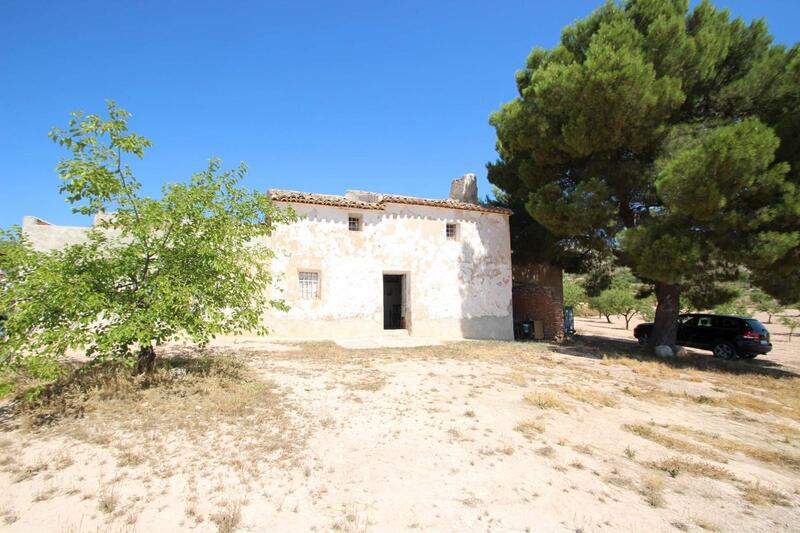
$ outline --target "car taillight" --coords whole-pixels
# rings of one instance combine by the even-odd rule
[[[760,335],[758,332],[752,331],[745,331],[743,335],[744,338],[753,339],[757,340],[760,339]]]

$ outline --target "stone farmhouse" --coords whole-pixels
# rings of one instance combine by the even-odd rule
[[[284,299],[291,309],[287,312],[269,311],[263,321],[277,337],[335,338],[398,335],[445,338],[514,339],[514,311],[520,315],[516,320],[535,320],[538,315],[547,321],[545,336],[556,337],[560,334],[560,270],[556,295],[551,287],[541,288],[535,279],[513,280],[509,227],[510,210],[478,204],[475,176],[470,173],[452,183],[450,198],[439,200],[349,190],[341,196],[271,189],[268,193],[275,205],[293,208],[299,217],[295,223],[281,226],[263,243],[274,251],[271,269],[275,277],[274,293],[264,297]],[[55,226],[35,217],[24,217],[23,231],[37,249],[47,250],[82,241],[87,228]],[[512,304],[512,289],[518,284],[520,299]],[[538,272],[542,269],[516,268],[514,272]]]

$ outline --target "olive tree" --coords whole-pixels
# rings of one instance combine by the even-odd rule
[[[272,279],[269,270],[270,251],[261,239],[271,234],[277,225],[294,219],[293,212],[274,207],[264,193],[246,190],[240,184],[246,173],[245,164],[231,170],[222,170],[220,161],[215,159],[184,182],[164,184],[160,198],[145,197],[128,159],[142,158],[151,141],[128,130],[129,113],[109,101],[107,118],[93,114],[73,113],[66,129],[53,129],[49,136],[70,154],[57,165],[62,192],[77,214],[101,215],[84,242],[49,252],[37,251],[17,228],[3,231],[0,267],[4,275],[0,299],[0,311],[8,317],[4,325],[6,337],[0,340],[0,354],[7,358],[42,354],[59,356],[69,349],[84,349],[91,358],[117,358],[143,372],[153,369],[157,345],[182,337],[201,344],[220,334],[248,331],[267,333],[260,320],[266,308],[286,308],[282,301],[267,298]]]

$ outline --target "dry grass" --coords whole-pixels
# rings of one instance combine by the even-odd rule
[[[119,467],[132,466],[136,466],[142,464],[144,461],[144,457],[140,454],[134,451],[130,450],[123,450],[119,455],[117,459],[117,463]]]
[[[361,375],[358,380],[346,383],[346,387],[351,390],[358,391],[376,392],[381,389],[386,385],[386,377],[381,373],[375,370],[371,370],[364,375]]]
[[[550,446],[544,446],[542,447],[537,449],[536,452],[539,455],[545,457],[551,457],[555,454],[555,450]]]
[[[98,498],[98,509],[104,513],[111,514],[115,512],[119,503],[119,499],[114,486],[106,486],[101,488]]]
[[[526,393],[523,398],[528,403],[540,409],[555,409],[566,413],[569,412],[568,406],[552,393],[546,392],[532,392],[530,393]]]
[[[540,420],[530,419],[528,420],[524,420],[518,423],[514,428],[514,429],[530,439],[545,431],[545,424]]]
[[[672,477],[677,477],[679,474],[684,473],[698,477],[706,477],[714,479],[732,480],[736,479],[731,472],[721,467],[709,463],[693,461],[676,457],[656,461],[647,463],[647,466],[667,473]]]
[[[509,373],[507,377],[509,382],[519,387],[523,387],[527,385],[527,380],[525,376],[522,372],[516,371],[512,371],[514,372]]]
[[[726,462],[726,458],[712,449],[700,446],[690,441],[680,439],[656,430],[649,426],[641,424],[625,424],[623,429],[656,443],[667,448],[697,455],[719,462]]]
[[[726,469],[712,464],[684,459],[676,457],[648,463],[647,466],[667,473],[673,478],[683,473],[697,477],[701,477],[730,482],[738,488],[744,498],[751,503],[758,505],[769,505],[790,506],[790,500],[785,494],[764,485],[759,482],[755,483],[743,480]]]
[[[11,507],[5,506],[0,509],[0,516],[2,516],[3,524],[10,525],[18,521],[19,517],[18,513]]]
[[[660,478],[652,476],[649,476],[644,478],[639,489],[640,493],[648,504],[653,507],[663,507],[665,503],[664,494],[664,481]]]
[[[791,503],[788,497],[782,493],[764,485],[759,482],[754,483],[750,482],[740,482],[739,487],[742,494],[748,502],[758,505],[775,505],[789,507]]]
[[[617,404],[617,400],[613,397],[607,394],[602,393],[596,390],[583,387],[567,386],[561,389],[562,391],[574,399],[581,402],[597,407],[615,407]]]
[[[696,517],[693,521],[699,527],[704,530],[713,532],[714,533],[721,531],[718,525],[711,521],[700,517]]]
[[[369,522],[368,518],[364,512],[360,511],[358,507],[354,505],[346,505],[343,510],[343,518],[337,522],[330,528],[334,531],[345,533],[366,533],[369,528]],[[467,498],[461,502],[468,507],[476,506],[481,501],[474,498]]]
[[[563,348],[539,344],[478,342],[409,349],[348,350],[329,343],[311,343],[277,362],[267,354],[252,355],[251,367],[264,374],[290,369],[283,389],[259,379],[244,363],[223,357],[168,358],[149,380],[109,372],[105,383],[82,376],[78,387],[64,383],[65,401],[45,395],[19,413],[30,420],[31,439],[55,429],[82,442],[73,455],[34,463],[0,440],[0,468],[29,481],[25,489],[47,486],[48,477],[62,475],[57,470],[92,460],[91,446],[103,448],[105,467],[129,477],[120,482],[103,479],[101,487],[119,486],[120,501],[110,488],[85,496],[102,510],[99,520],[119,527],[159,495],[174,493],[177,481],[168,477],[193,472],[203,479],[175,503],[185,526],[230,532],[242,527],[242,505],[282,506],[288,497],[287,511],[324,513],[336,506],[320,489],[309,504],[302,489],[288,488],[271,467],[286,467],[291,478],[310,485],[331,485],[326,473],[342,467],[322,456],[319,464],[300,454],[310,431],[320,431],[327,438],[338,438],[354,427],[353,415],[336,405],[307,402],[317,380],[328,386],[325,397],[361,398],[365,413],[397,400],[397,416],[408,422],[417,419],[413,402],[422,401],[434,439],[476,452],[466,460],[472,470],[499,464],[514,468],[531,459],[552,478],[539,491],[587,492],[601,502],[613,500],[654,516],[645,506],[662,507],[673,493],[687,497],[707,494],[718,498],[684,514],[679,523],[693,527],[691,511],[706,514],[708,507],[735,502],[732,512],[751,527],[756,519],[748,503],[767,506],[787,505],[797,498],[789,494],[796,485],[797,455],[791,448],[797,434],[789,412],[799,380],[683,361],[654,361],[612,356],[600,362],[597,349],[589,359],[546,354]],[[424,369],[435,371],[436,383],[415,388],[398,369],[386,375],[399,377],[389,386],[374,366],[395,360],[445,364]],[[330,517],[322,528],[358,532],[368,525],[355,511]],[[509,436],[508,418],[491,416],[499,398],[512,404],[513,429],[532,442]],[[650,419],[716,429],[722,436],[677,426],[638,423]],[[448,390],[446,370],[456,361],[467,363],[449,376],[453,390]],[[763,509],[763,521],[794,511]],[[136,504],[131,483],[146,485]],[[387,435],[401,435],[387,418]],[[169,373],[174,367],[187,370],[179,379]],[[687,417],[666,415],[671,408],[680,409]],[[466,469],[459,466],[449,474],[460,477]],[[778,467],[764,469],[749,458]],[[767,474],[781,469],[781,476],[770,479]],[[710,487],[729,489],[716,494]]]
[[[217,527],[217,533],[233,533],[238,527],[241,520],[241,504],[237,501],[226,501],[217,512],[211,515],[210,519]]]
[[[148,457],[164,478],[186,470],[189,465],[162,461],[163,450],[178,441],[187,454],[196,449],[195,456],[210,464],[225,464],[242,452],[247,458],[243,463],[257,465],[266,460],[283,461],[301,449],[308,431],[292,421],[289,414],[292,408],[274,384],[257,379],[242,361],[220,356],[197,358],[163,358],[155,372],[148,376],[133,376],[124,368],[107,365],[90,366],[63,377],[49,387],[34,401],[21,404],[18,415],[34,433],[42,426],[58,426],[58,430],[77,440],[104,447],[118,447],[118,466],[140,466]],[[37,467],[20,470],[19,478],[36,475]]]
[[[774,444],[767,446],[758,446],[727,438],[717,434],[713,434],[677,425],[670,425],[670,429],[682,433],[711,446],[730,453],[741,453],[752,459],[800,471],[800,456],[777,449]]]

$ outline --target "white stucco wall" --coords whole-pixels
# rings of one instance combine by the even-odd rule
[[[82,243],[87,240],[86,233],[89,228],[76,226],[63,226],[50,224],[32,216],[25,216],[23,219],[22,229],[23,233],[36,251],[50,251],[62,248],[69,245]]]
[[[405,295],[406,325],[410,335],[428,337],[513,339],[510,236],[507,215],[403,204],[386,204],[382,210],[350,210],[338,207],[302,204],[291,204],[301,218],[294,224],[279,227],[263,244],[276,252],[271,268],[276,280],[274,292],[265,298],[283,298],[290,306],[289,312],[269,311],[264,318],[265,324],[278,336],[332,338],[374,336],[383,334],[383,274],[404,274],[407,286]],[[36,249],[46,251],[85,241],[87,228],[40,224],[35,217],[24,217],[23,230]],[[315,300],[299,299],[298,271],[317,271],[320,276],[320,297]],[[348,231],[349,214],[362,215],[362,231]],[[458,223],[458,240],[448,240],[445,233],[445,223]]]
[[[292,204],[301,219],[297,223],[279,228],[267,244],[276,252],[272,270],[278,276],[274,297],[282,297],[291,307],[289,313],[269,312],[264,321],[277,335],[327,337],[365,336],[380,335],[383,331],[383,274],[405,274],[407,286],[406,321],[410,335],[452,338],[513,338],[510,240],[507,215],[403,204],[386,204],[384,210],[350,210],[338,207],[301,204]],[[298,271],[317,271],[320,276],[320,299],[300,300],[298,292]],[[362,232],[348,231],[348,214],[357,214],[363,217]],[[458,240],[447,240],[445,232],[445,223],[458,223]]]

